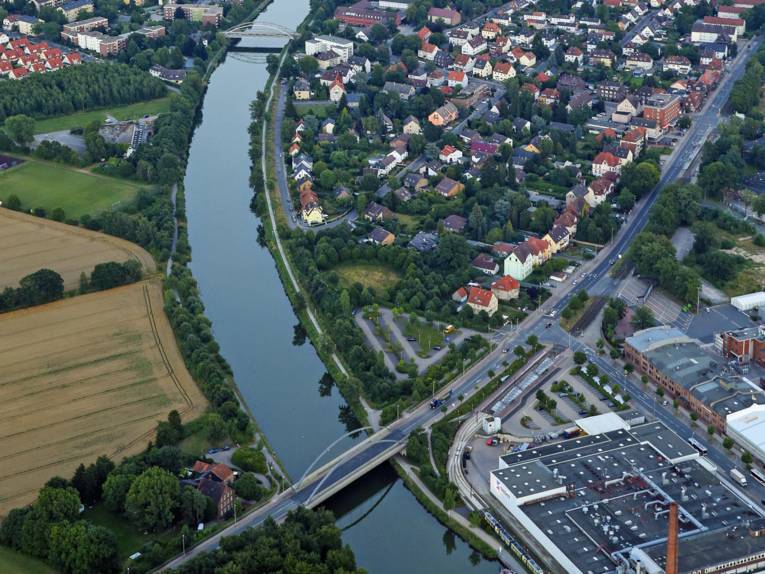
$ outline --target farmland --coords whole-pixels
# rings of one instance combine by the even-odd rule
[[[109,116],[113,117],[118,120],[131,120],[138,119],[145,115],[153,115],[167,112],[170,108],[170,96],[128,105],[76,113],[39,120],[35,121],[35,133],[47,133],[57,131],[69,130],[75,128],[82,128],[95,121],[102,122]]]
[[[0,260],[0,289],[17,286],[21,278],[42,268],[49,268],[59,273],[64,280],[66,290],[77,289],[81,272],[90,273],[96,264],[108,261],[124,262],[129,259],[135,259],[141,262],[146,271],[154,271],[154,261],[148,253],[134,244],[114,237],[0,208],[0,244],[3,248]]]
[[[133,182],[91,173],[87,171],[60,164],[28,159],[20,165],[0,172],[0,200],[7,201],[10,195],[17,195],[25,209],[43,208],[49,213],[58,208],[64,209],[67,218],[78,218],[86,214],[93,214],[110,209],[113,205],[130,201],[137,193],[141,186]]]
[[[162,289],[159,281],[146,281],[129,286],[77,297],[30,309],[0,315],[0,414],[0,456],[5,462],[0,473],[0,516],[15,507],[32,501],[38,489],[53,475],[70,476],[80,462],[89,463],[102,453],[118,459],[142,450],[151,439],[158,420],[164,419],[170,410],[177,409],[186,421],[202,413],[206,402],[186,369],[175,343],[174,335],[164,314]]]

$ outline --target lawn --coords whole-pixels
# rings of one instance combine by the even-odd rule
[[[35,133],[45,133],[68,130],[75,128],[82,128],[95,121],[103,122],[108,115],[120,120],[130,120],[137,119],[146,115],[152,115],[166,113],[170,108],[171,96],[128,105],[81,112],[39,120],[35,121]]]
[[[41,561],[16,552],[10,549],[4,547],[0,547],[0,572],[7,574],[56,574],[56,571]]]
[[[395,270],[381,264],[359,263],[343,263],[333,269],[339,276],[344,285],[350,286],[357,282],[366,287],[371,287],[378,290],[392,287],[400,278],[399,273]]]
[[[172,536],[173,531],[169,530],[159,533],[142,533],[132,525],[128,519],[122,516],[112,513],[101,504],[97,504],[96,506],[89,508],[82,514],[82,518],[100,526],[106,527],[114,533],[117,540],[118,553],[121,560],[124,560],[137,551],[146,543],[153,540],[166,540]]]
[[[85,214],[92,214],[110,209],[116,204],[130,201],[142,186],[132,182],[89,173],[68,166],[34,160],[26,160],[23,164],[0,173],[0,200],[6,201],[11,194],[18,195],[24,209],[44,208],[48,213],[57,208],[63,208],[67,218],[78,218]]]
[[[418,343],[422,349],[426,351],[431,349],[435,346],[443,346],[444,342],[444,333],[438,325],[421,321],[412,316],[404,325],[404,336],[416,338]]]

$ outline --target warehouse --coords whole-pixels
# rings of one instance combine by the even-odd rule
[[[765,405],[754,404],[749,407],[740,411],[731,414],[726,417],[727,434],[740,445],[761,461],[765,461]]]
[[[765,292],[762,291],[731,298],[731,304],[740,311],[744,312],[763,307],[765,307]]]

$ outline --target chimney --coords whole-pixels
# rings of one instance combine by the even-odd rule
[[[679,531],[678,520],[678,504],[672,501],[669,508],[668,534],[667,549],[667,555],[666,574],[678,574],[678,535]]]

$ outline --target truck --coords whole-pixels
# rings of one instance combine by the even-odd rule
[[[744,474],[736,468],[732,468],[730,471],[730,475],[733,480],[738,484],[743,487],[747,487],[747,480]]]

